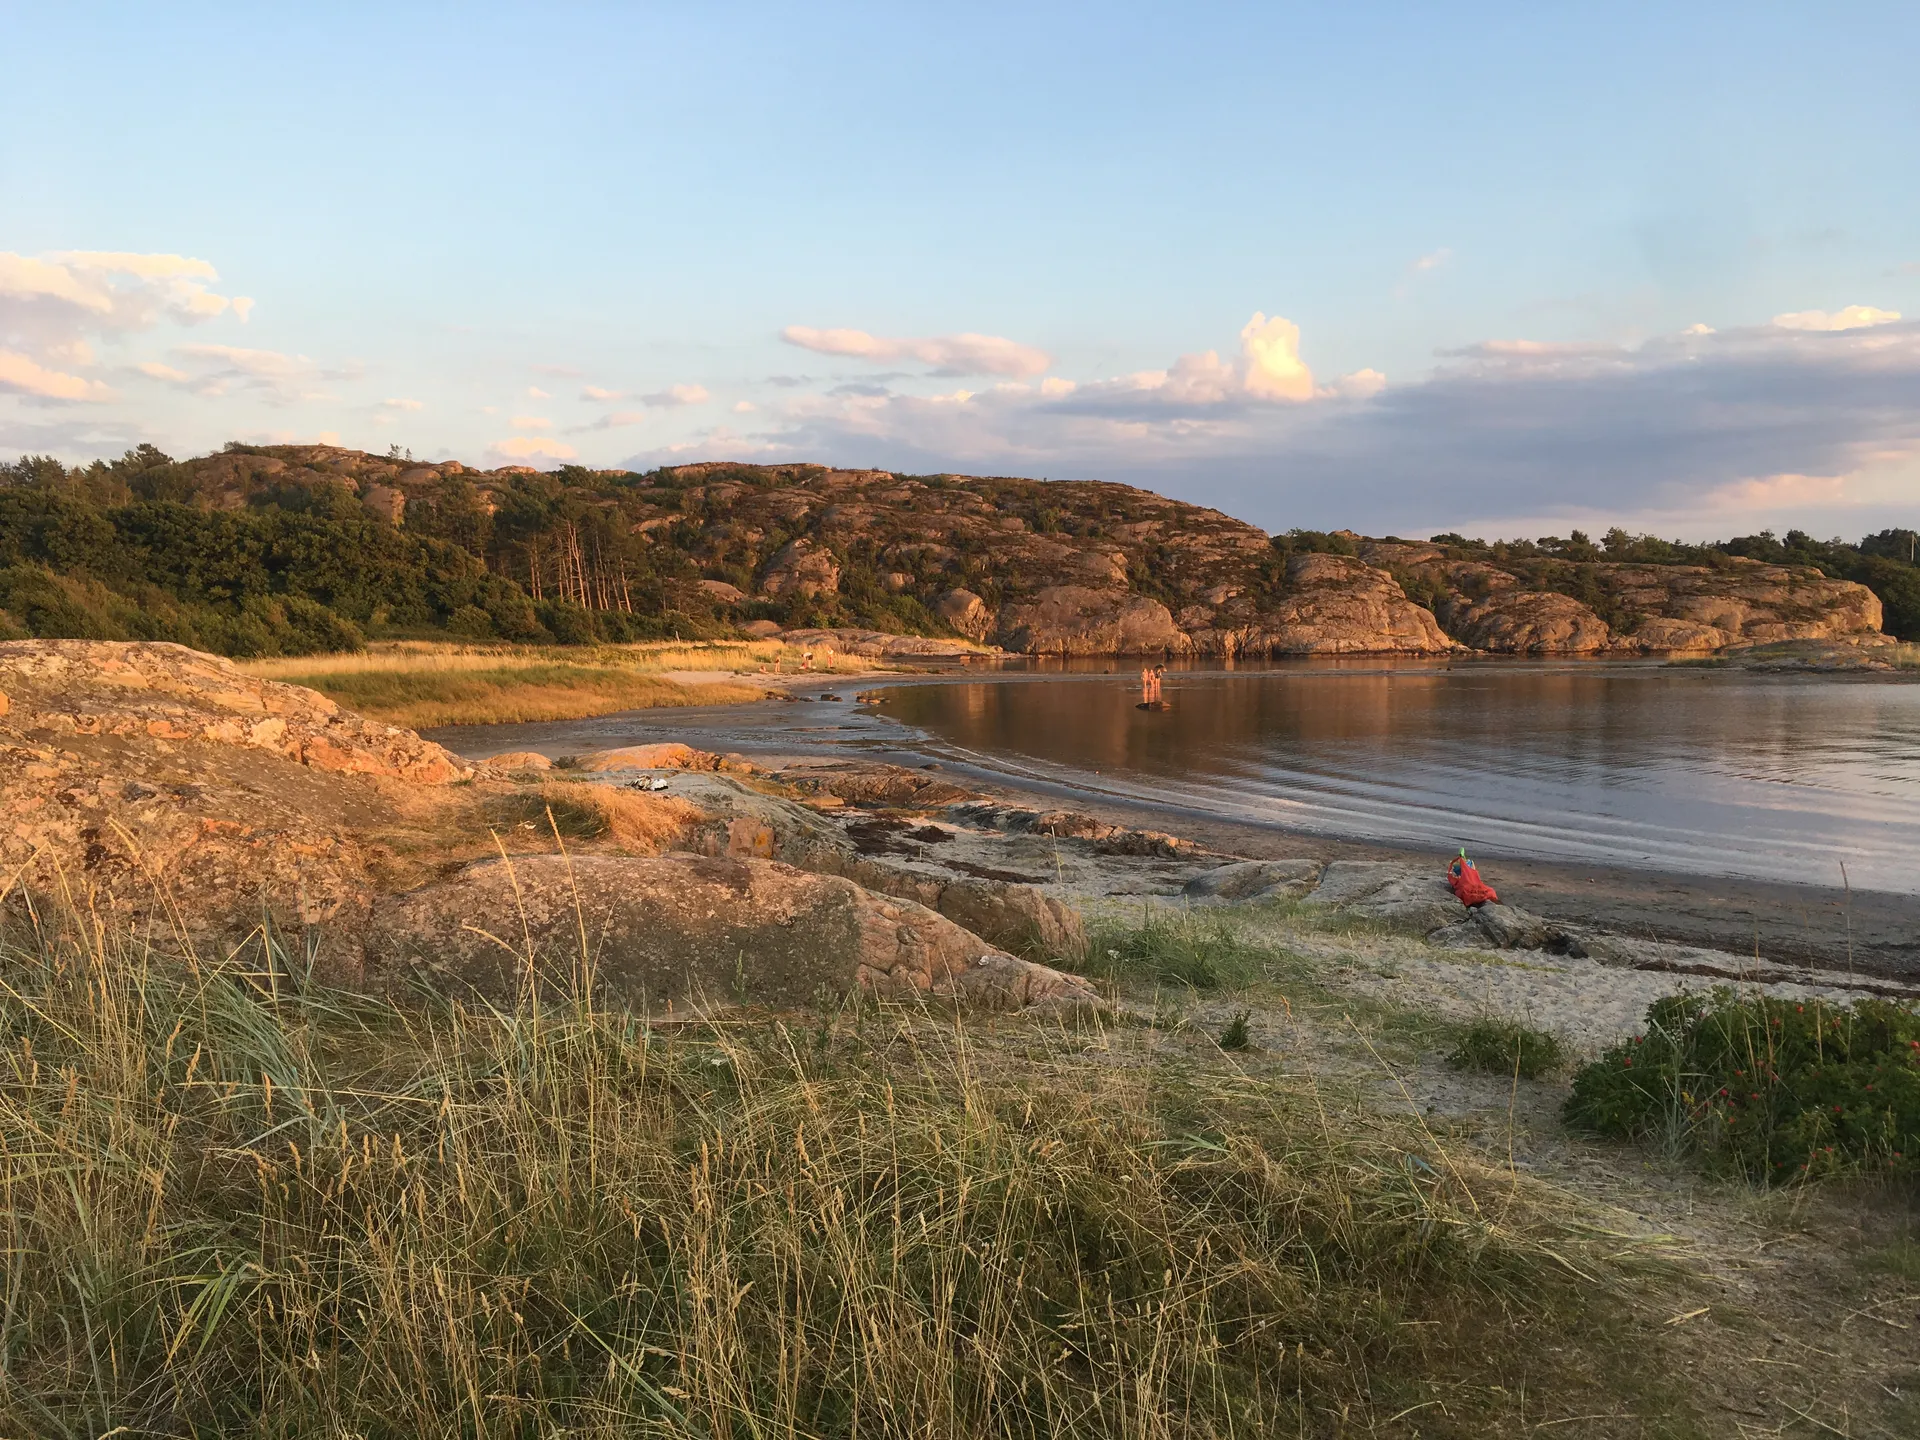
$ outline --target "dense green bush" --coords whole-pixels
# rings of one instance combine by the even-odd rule
[[[1848,1006],[1738,995],[1723,986],[1706,995],[1684,994],[1660,1000],[1648,1010],[1646,1032],[1616,1046],[1579,1073],[1565,1111],[1569,1124],[1624,1139],[1669,1136],[1713,1164],[1766,1182],[1852,1169],[1912,1176],[1920,1169],[1920,1005],[1867,999]]]
[[[170,641],[213,652],[240,657],[295,655],[360,650],[365,641],[359,628],[318,602],[296,595],[254,595],[226,606],[184,603],[157,586],[127,581],[117,590],[89,577],[59,574],[37,565],[0,566],[0,639],[39,638]]]

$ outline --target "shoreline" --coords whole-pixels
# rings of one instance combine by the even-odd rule
[[[854,684],[913,683],[917,677],[886,671],[863,674],[790,676],[786,687],[844,691],[839,704],[801,695],[775,702],[607,715],[574,722],[493,727],[449,727],[426,735],[469,759],[521,748],[556,755],[641,743],[679,740],[701,749],[737,753],[769,768],[850,760],[930,769],[989,798],[1075,809],[1110,824],[1175,833],[1211,851],[1257,859],[1384,860],[1442,870],[1448,857],[1432,847],[1334,836],[1306,829],[1103,794],[956,760],[917,743],[916,737],[852,701]],[[1920,895],[1616,864],[1551,860],[1480,848],[1474,853],[1503,900],[1557,921],[1835,972],[1905,979],[1920,978]]]

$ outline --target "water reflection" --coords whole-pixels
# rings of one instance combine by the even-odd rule
[[[1371,665],[1168,675],[1168,713],[1136,710],[1137,677],[1127,672],[905,686],[888,692],[887,712],[962,751],[1073,783],[1370,839],[1486,846],[1521,853],[1645,863],[1680,869],[1838,883],[1843,861],[1855,886],[1920,891],[1920,686],[1692,671],[1641,665],[1386,667]]]

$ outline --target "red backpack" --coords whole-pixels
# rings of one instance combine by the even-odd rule
[[[1473,861],[1467,858],[1464,851],[1451,863],[1448,873],[1448,885],[1459,901],[1470,908],[1487,903],[1498,903],[1498,893],[1482,880]]]

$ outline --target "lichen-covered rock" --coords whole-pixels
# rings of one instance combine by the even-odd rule
[[[1454,636],[1473,648],[1504,654],[1596,654],[1609,648],[1614,639],[1610,626],[1585,604],[1564,594],[1507,588],[1496,590],[1486,598],[1449,607],[1448,625]]]
[[[1059,655],[1148,655],[1189,652],[1193,647],[1191,639],[1175,625],[1171,613],[1162,602],[1122,590],[1075,585],[1053,585],[1003,606],[997,620],[996,641],[1015,653]]]
[[[442,989],[510,1005],[530,995],[532,984],[563,993],[590,981],[595,992],[660,1016],[703,1013],[735,1003],[806,1005],[836,998],[857,987],[885,998],[942,997],[1002,1008],[1092,1009],[1098,998],[1084,981],[994,950],[961,926],[911,901],[874,895],[849,880],[756,859],[553,857],[474,863],[444,881],[378,902],[365,930],[363,984],[392,989],[422,978]]]
[[[1227,632],[1217,645],[1230,653],[1255,655],[1400,653],[1441,655],[1455,648],[1431,612],[1409,601],[1399,583],[1389,574],[1350,557],[1327,554],[1302,554],[1290,558],[1287,568],[1288,596],[1256,622]]]
[[[1321,863],[1311,859],[1288,859],[1284,860],[1246,860],[1227,863],[1196,876],[1186,884],[1182,893],[1191,900],[1243,901],[1257,899],[1301,898],[1312,891],[1322,871]]]
[[[851,878],[869,890],[912,900],[955,921],[969,931],[1012,953],[1039,960],[1079,956],[1087,945],[1084,922],[1076,910],[1033,885],[975,877],[960,878],[862,856],[849,855],[832,861],[820,860],[817,868]]]
[[[434,784],[472,776],[472,768],[439,746],[410,731],[364,719],[314,691],[246,674],[230,661],[170,643],[67,640],[0,641],[0,687],[11,699],[10,727],[23,735],[63,740],[70,737],[114,737],[253,748],[316,769]]]
[[[574,763],[580,769],[593,774],[631,770],[669,770],[720,771],[745,774],[753,773],[755,767],[743,756],[702,751],[678,742],[659,742],[592,752],[579,757]]]
[[[1734,635],[1720,627],[1693,621],[1656,616],[1642,620],[1629,637],[1622,637],[1621,647],[1650,652],[1714,651],[1735,643]]]
[[[1306,905],[1323,906],[1426,934],[1461,921],[1468,913],[1439,875],[1391,862],[1351,861],[1342,860],[1329,863],[1317,888],[1303,900]]]
[[[946,659],[965,658],[983,653],[980,647],[970,642],[937,637],[892,634],[887,632],[853,628],[814,628],[779,631],[777,626],[774,631],[787,645],[876,659]]]
[[[26,887],[116,914],[115,922],[255,927],[264,915],[293,926],[355,916],[373,891],[376,855],[356,838],[410,803],[409,794],[473,775],[471,767],[411,732],[364,720],[312,691],[247,675],[228,661],[171,644],[21,640],[0,645],[0,687],[11,699],[0,746],[0,867]]]
[[[760,587],[762,593],[770,598],[809,597],[837,590],[841,567],[832,552],[804,538],[799,538],[788,543],[769,563],[761,578]]]
[[[499,754],[486,758],[479,763],[498,771],[536,770],[543,771],[553,768],[551,759],[543,753],[534,751],[516,751]]]
[[[980,595],[963,588],[955,588],[942,593],[935,598],[932,609],[937,616],[959,633],[976,642],[984,642],[994,629],[995,617]]]

